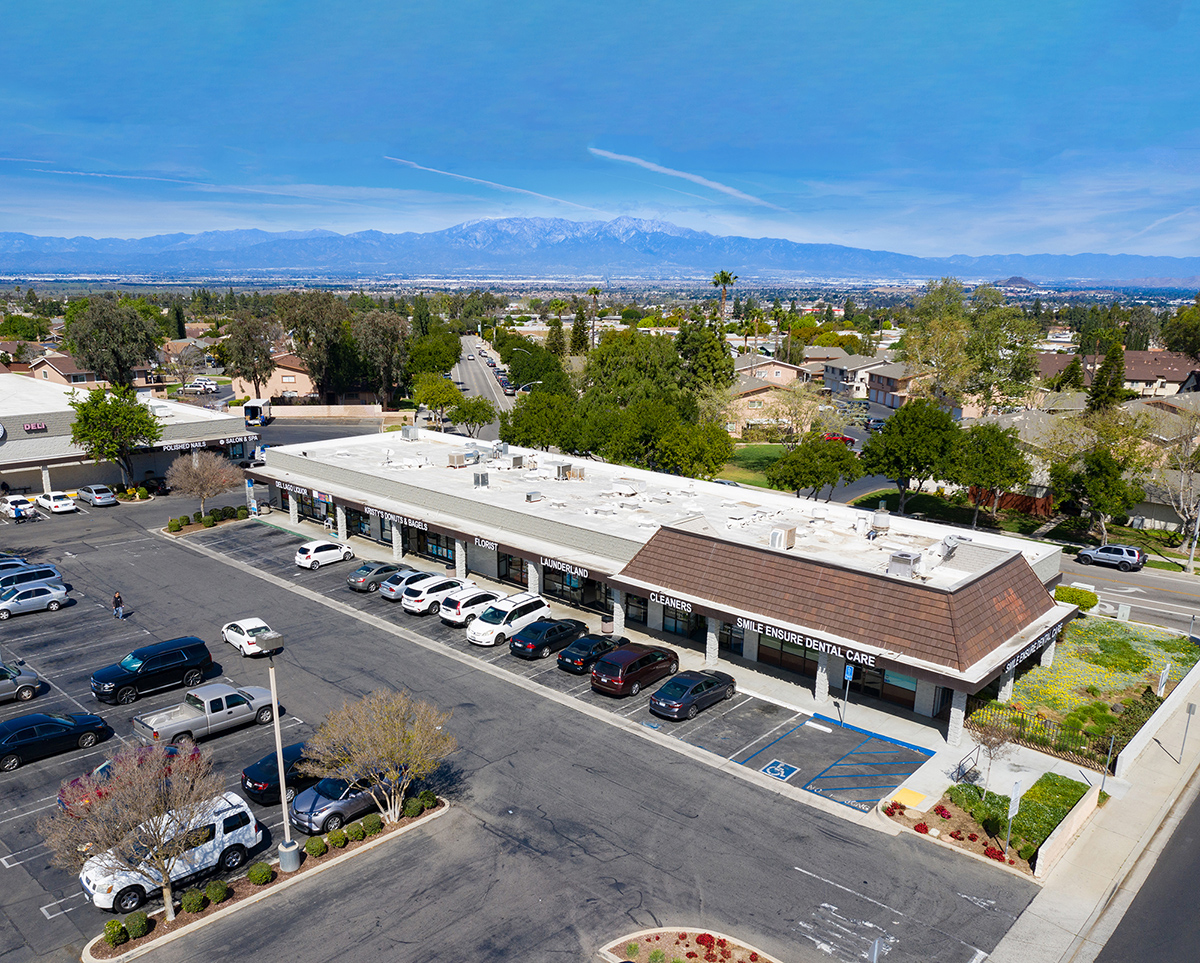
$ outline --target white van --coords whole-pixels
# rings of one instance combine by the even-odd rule
[[[484,646],[502,645],[535,620],[552,618],[550,607],[541,596],[529,592],[512,595],[497,601],[491,605],[468,626],[467,640],[474,644]]]
[[[248,852],[262,842],[263,826],[258,823],[245,800],[232,791],[210,800],[207,816],[202,824],[190,827],[194,837],[193,845],[176,859],[170,873],[173,888],[213,870],[232,871],[245,863]],[[161,889],[161,878],[155,869],[145,864],[138,870],[130,869],[108,853],[87,859],[79,876],[82,888],[97,908],[119,913],[132,913],[147,900],[149,894]],[[161,818],[174,821],[176,817],[172,811]]]

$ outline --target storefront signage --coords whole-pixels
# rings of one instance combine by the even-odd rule
[[[313,498],[315,502],[329,505],[333,505],[333,497],[329,494],[314,490],[312,491]]]
[[[289,483],[279,481],[275,482],[277,488],[300,495],[307,496],[310,494],[310,490],[306,488]]]
[[[168,451],[187,450],[206,447],[208,443],[204,441],[195,441],[191,442],[179,442],[161,445],[161,450]]]
[[[476,536],[474,539],[475,546],[490,551],[496,551],[498,547],[498,543],[493,541],[486,540]]]
[[[24,430],[28,432],[43,431],[47,431],[47,424],[40,422],[36,422],[34,423],[28,423],[24,424]]]
[[[428,523],[421,520],[402,515],[381,510],[368,506],[363,506],[366,514],[423,531],[429,531]]]
[[[688,613],[692,613],[692,603],[656,592],[650,592],[649,601],[661,604],[666,608],[674,609]]]
[[[1011,672],[1024,660],[1036,652],[1052,643],[1056,642],[1063,628],[1062,622],[1044,633],[1036,640],[1025,648],[1016,656],[1007,663],[1004,672]]]
[[[227,445],[252,441],[256,441],[258,436],[254,435],[244,435],[218,439],[220,445]]]
[[[590,571],[586,568],[574,566],[561,560],[539,556],[539,562],[544,568],[548,568],[568,574],[581,579],[587,579]]]
[[[876,655],[861,652],[795,631],[785,629],[766,623],[743,617],[737,617],[735,625],[745,631],[754,632],[792,645],[843,658],[848,662],[870,667],[876,667]]]

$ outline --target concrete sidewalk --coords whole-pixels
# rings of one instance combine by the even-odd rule
[[[1149,873],[1177,823],[1200,789],[1200,714],[1180,760],[1187,714],[1185,702],[1141,755],[1124,781],[1108,776],[1103,787],[1112,797],[1100,808],[1034,899],[990,957],[999,963],[1089,963],[1096,957]],[[931,750],[935,754],[902,785],[922,798],[909,807],[926,811],[953,783],[960,763],[975,748],[967,730],[960,746],[947,745],[944,722],[921,719],[888,704],[851,694],[847,703],[832,691],[828,702],[818,703],[808,686],[786,674],[722,651],[718,667],[736,676],[739,690],[796,711],[823,715],[887,737]],[[995,791],[1008,795],[1016,778],[1026,790],[1044,772],[1056,772],[1092,785],[1101,779],[1099,773],[1023,747],[1015,747],[1005,758],[994,761],[988,782]],[[668,644],[680,653],[681,668],[704,667],[703,645],[678,636],[644,630],[626,623],[626,636],[633,640]],[[292,526],[286,514],[275,510],[261,521],[308,539],[322,536],[320,525],[304,521]],[[358,557],[390,561],[391,548],[357,537],[351,543]],[[551,602],[556,617],[579,616],[579,611]],[[414,567],[430,567],[430,560],[407,557]],[[975,779],[982,782],[987,763],[982,757]],[[843,806],[851,819],[862,814]],[[502,591],[513,591],[512,585],[497,585]],[[492,584],[475,576],[479,584]]]

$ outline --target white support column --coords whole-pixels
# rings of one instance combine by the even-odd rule
[[[814,697],[817,703],[826,703],[829,699],[829,658],[827,652],[819,652],[817,659],[817,669],[814,686]]]
[[[937,688],[936,684],[918,678],[915,694],[914,709],[915,714],[927,717],[933,717]]]
[[[289,505],[289,522],[293,525],[297,525],[299,520],[298,507],[298,496],[294,493],[289,493],[289,497],[288,501]]]
[[[336,524],[337,536],[340,541],[346,541],[347,537],[347,525],[345,508],[341,505],[335,506],[336,516]]]
[[[1000,685],[997,700],[1002,703],[1007,703],[1011,700],[1013,692],[1015,677],[1015,667],[1014,669],[1003,672],[999,679]]]
[[[661,602],[651,600],[648,602],[647,611],[647,627],[652,630],[657,631],[663,631],[663,625],[664,609]]]
[[[542,568],[540,563],[527,561],[526,566],[528,592],[535,594],[540,594],[542,586]]]
[[[467,575],[467,546],[466,541],[455,539],[455,568],[456,578],[465,579]]]
[[[390,521],[385,522],[391,525],[391,533],[392,557],[395,559],[401,559],[404,554],[403,528],[400,524]]]
[[[947,737],[947,743],[952,746],[957,746],[961,744],[964,726],[967,692],[960,690],[953,690]]]
[[[620,639],[625,633],[626,616],[624,605],[625,598],[623,590],[613,589],[613,637]]]
[[[42,466],[41,469],[43,492],[48,492],[52,490],[49,468],[46,466]]]
[[[706,632],[705,667],[712,668],[717,666],[719,658],[719,636],[721,621],[713,616],[706,616]]]
[[[1040,665],[1047,668],[1052,667],[1056,652],[1056,642],[1052,642],[1042,650],[1040,657]]]

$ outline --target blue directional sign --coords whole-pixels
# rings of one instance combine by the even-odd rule
[[[779,760],[773,760],[760,770],[766,774],[782,781],[786,781],[799,771],[799,767],[788,765]]]

